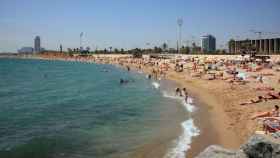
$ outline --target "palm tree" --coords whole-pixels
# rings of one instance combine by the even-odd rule
[[[121,49],[121,53],[124,53],[124,49],[122,47]]]
[[[154,53],[161,53],[162,51],[163,50],[159,47],[155,46],[153,52]]]
[[[112,46],[109,47],[110,51],[111,53],[112,51]]]
[[[119,52],[119,51],[116,47],[114,50],[114,53],[118,54]]]

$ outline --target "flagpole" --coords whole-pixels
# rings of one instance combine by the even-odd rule
[[[82,51],[82,40],[83,32],[81,32],[80,35],[80,51]]]

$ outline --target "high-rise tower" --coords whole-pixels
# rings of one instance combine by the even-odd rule
[[[35,53],[39,53],[41,50],[40,41],[40,37],[38,36],[36,36],[34,40],[34,51]]]

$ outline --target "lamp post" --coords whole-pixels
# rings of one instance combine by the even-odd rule
[[[83,48],[82,47],[82,42],[83,32],[81,32],[80,35],[80,52],[81,52]]]
[[[179,30],[179,34],[178,37],[179,35],[178,48],[178,53],[180,53],[181,45],[181,30],[183,23],[183,19],[182,18],[178,18],[177,21],[178,26]]]

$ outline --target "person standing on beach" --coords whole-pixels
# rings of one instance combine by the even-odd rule
[[[193,71],[196,72],[197,72],[197,63],[195,61],[193,64]]]
[[[238,72],[234,66],[233,73],[232,71],[233,75],[233,80],[236,80],[236,76],[238,75]]]
[[[183,90],[185,98],[185,102],[187,102],[188,98],[188,91],[187,93],[186,88],[183,88]]]
[[[258,78],[258,81],[261,83],[263,83],[263,77],[261,73]]]
[[[176,96],[179,96],[177,95],[182,96],[182,93],[180,88],[176,88],[175,93]]]

